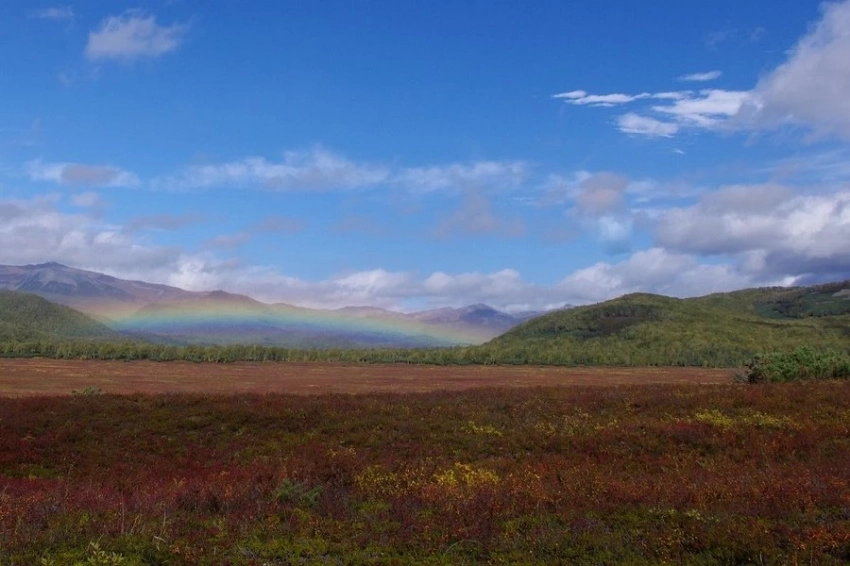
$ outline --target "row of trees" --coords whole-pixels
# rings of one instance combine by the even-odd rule
[[[263,362],[270,361],[293,362],[398,363],[449,365],[479,364],[484,365],[593,365],[644,366],[648,365],[726,367],[743,366],[761,352],[793,350],[797,344],[771,341],[746,343],[683,336],[676,340],[662,339],[653,340],[651,336],[626,340],[615,336],[591,340],[532,340],[514,343],[496,342],[479,346],[419,349],[299,349],[250,345],[173,346],[133,342],[116,343],[96,342],[9,341],[0,344],[0,357],[43,357],[59,359],[75,359],[181,361],[223,363],[242,361]]]

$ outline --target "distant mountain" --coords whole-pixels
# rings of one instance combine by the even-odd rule
[[[0,290],[0,342],[44,340],[70,340],[123,341],[127,338],[81,313],[63,305],[58,305],[38,296],[21,292]]]
[[[542,315],[517,326],[482,347],[504,362],[512,359],[536,361],[540,363],[568,363],[642,365],[737,365],[764,351],[790,349],[801,345],[850,351],[850,281],[808,287],[748,289],[729,293],[719,293],[697,298],[681,299],[643,293],[632,294],[598,304],[567,309]]]
[[[100,319],[110,319],[127,315],[147,304],[160,301],[174,301],[189,297],[193,293],[174,287],[164,285],[120,279],[99,273],[72,268],[54,262],[40,264],[19,266],[0,266],[0,289],[19,291],[35,294],[54,302],[68,306]]]
[[[346,307],[334,310],[310,309],[283,304],[266,304],[245,296],[221,291],[193,292],[165,285],[121,279],[52,263],[21,266],[0,266],[0,288],[37,294],[51,301],[78,309],[120,332],[154,341],[177,344],[214,344],[247,343],[296,347],[425,347],[483,343],[526,320],[527,316],[513,316],[480,304],[457,309],[447,308],[408,314],[367,306]]]

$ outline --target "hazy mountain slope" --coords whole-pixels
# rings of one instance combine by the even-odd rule
[[[298,347],[356,347],[367,346],[418,347],[484,343],[525,319],[498,312],[484,305],[407,314],[371,307],[347,307],[335,310],[307,309],[284,304],[265,304],[248,297],[220,291],[192,292],[169,286],[120,279],[55,263],[22,266],[0,266],[0,288],[35,293],[52,301],[78,309],[120,331],[160,342],[187,344],[216,344],[249,343]]]
[[[78,340],[123,341],[125,337],[102,324],[71,308],[53,303],[39,296],[20,292],[0,290],[0,341],[59,340]]]
[[[101,320],[110,320],[130,313],[147,304],[159,301],[173,301],[191,296],[193,293],[174,287],[137,281],[125,280],[94,272],[76,269],[53,262],[40,264],[20,266],[0,266],[0,289],[12,290],[36,294],[53,302],[69,306]]]

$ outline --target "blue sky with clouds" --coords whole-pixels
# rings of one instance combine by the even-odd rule
[[[58,261],[72,266],[193,289],[226,289],[266,300],[325,307],[368,304],[405,310],[485,302],[510,311],[593,302],[636,290],[686,296],[750,286],[805,283],[850,276],[850,1],[821,3],[796,0],[709,3],[604,1],[334,2],[73,2],[56,4],[11,0],[0,5],[0,264]]]

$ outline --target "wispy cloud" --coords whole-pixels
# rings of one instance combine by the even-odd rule
[[[529,168],[524,161],[477,161],[469,163],[456,163],[435,166],[402,168],[393,174],[392,183],[414,192],[425,193],[437,191],[448,191],[509,190],[520,186],[527,177]]]
[[[319,147],[306,151],[292,151],[284,153],[282,161],[271,161],[263,157],[250,157],[235,161],[214,164],[190,166],[176,176],[158,179],[153,182],[156,187],[176,189],[194,189],[225,186],[235,188],[251,187],[277,191],[342,190],[373,186],[387,180],[390,174],[386,167],[357,163]]]
[[[169,231],[177,230],[200,222],[204,219],[199,215],[188,214],[178,215],[163,213],[164,214],[146,215],[134,218],[127,224],[126,229],[131,232],[142,230]]]
[[[62,21],[65,20],[73,20],[75,16],[72,8],[68,6],[57,6],[53,7],[50,7],[30,12],[30,17],[39,19],[56,20]]]
[[[620,131],[624,133],[644,136],[649,137],[671,137],[679,131],[679,125],[673,122],[667,122],[630,112],[617,117],[617,124]]]
[[[253,188],[275,191],[329,191],[391,187],[397,187],[414,193],[425,194],[435,192],[464,192],[472,190],[503,191],[515,189],[527,179],[529,166],[523,161],[478,161],[419,167],[391,167],[379,164],[357,162],[322,147],[315,147],[308,150],[285,152],[279,162],[262,157],[251,157],[229,162],[190,166],[175,175],[156,179],[151,183],[156,188],[186,190],[216,187]]]
[[[850,0],[823,4],[821,18],[790,52],[785,62],[763,76],[754,88],[747,90],[703,89],[695,92],[690,90],[653,93],[638,93],[590,94],[581,89],[555,94],[553,98],[578,106],[607,107],[633,105],[635,110],[619,116],[615,122],[622,133],[652,137],[670,137],[686,129],[756,131],[769,130],[785,126],[800,127],[811,132],[813,137],[837,137],[850,140],[850,85]],[[709,81],[720,77],[720,71],[709,71],[680,76],[679,81]]]
[[[33,181],[45,181],[57,183],[64,186],[85,187],[128,187],[138,185],[140,181],[135,174],[113,166],[72,163],[46,163],[41,160],[33,160],[25,164],[26,175]]]
[[[609,107],[629,103],[638,100],[648,98],[652,95],[648,93],[641,93],[636,95],[632,95],[620,93],[605,94],[601,95],[590,94],[582,90],[576,90],[552,95],[551,98],[563,100],[568,103],[574,105],[584,105],[604,107]]]
[[[683,75],[677,78],[679,81],[692,82],[705,82],[715,80],[719,78],[722,74],[722,72],[718,70],[711,71],[705,72],[700,72],[689,74]]]
[[[477,191],[473,191],[468,194],[460,207],[441,220],[431,234],[436,238],[441,239],[456,235],[486,235],[490,234],[507,237],[518,237],[525,234],[525,224],[519,218],[509,219],[502,218],[493,211],[492,203]]]
[[[305,224],[303,220],[284,216],[272,215],[264,218],[259,224],[254,227],[254,231],[260,233],[292,233],[300,231],[304,228]]]
[[[118,16],[111,16],[104,19],[96,30],[89,33],[85,53],[88,58],[93,61],[116,60],[128,62],[138,59],[158,57],[177,49],[184,39],[187,29],[186,25],[178,24],[163,26],[157,24],[155,17],[139,10],[129,10]]]
[[[671,137],[684,128],[717,129],[729,122],[751,98],[751,93],[747,91],[730,91],[718,89],[703,89],[696,92],[689,90],[652,93],[641,93],[633,95],[619,93],[598,95],[588,93],[584,91],[573,91],[552,96],[573,105],[599,107],[609,107],[633,104],[643,101],[641,112],[629,112],[617,117],[616,122],[618,129],[624,133],[652,137]],[[652,101],[647,107],[646,101]]]

